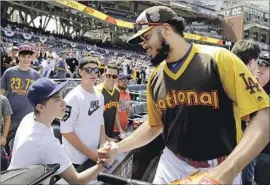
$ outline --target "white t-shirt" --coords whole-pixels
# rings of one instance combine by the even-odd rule
[[[59,175],[70,166],[72,165],[64,149],[61,145],[59,140],[56,138],[54,136],[53,130],[45,125],[39,122],[35,121],[33,112],[26,115],[21,122],[16,133],[12,154],[11,162],[8,169],[13,169],[22,168],[26,167],[30,165],[43,164],[53,164],[60,163],[60,168],[58,171]]]
[[[51,61],[49,64],[47,60],[42,60],[41,65],[41,66],[43,70],[42,69],[43,74],[40,75],[44,77],[49,77],[51,72],[52,71],[53,71],[55,63],[55,61],[51,60]]]
[[[104,125],[103,111],[104,103],[104,99],[103,95],[99,92],[95,90],[95,93],[91,94],[86,91],[79,85],[66,95],[65,99],[66,105],[67,103],[66,113],[61,122],[61,126],[60,127],[61,133],[75,132],[81,141],[83,143],[90,149],[98,149],[100,138],[100,131],[101,125]],[[88,158],[88,157],[81,153],[74,147],[63,137],[62,142],[63,140],[63,145],[66,150],[69,157],[72,163],[77,164],[81,164],[85,162]]]

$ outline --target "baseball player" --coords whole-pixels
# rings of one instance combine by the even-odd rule
[[[152,62],[156,67],[148,79],[147,96],[148,121],[141,126],[130,136],[117,144],[112,144],[111,157],[119,152],[125,152],[145,145],[162,133],[165,145],[166,146],[161,156],[153,184],[165,184],[178,179],[177,184],[241,184],[241,171],[266,145],[269,140],[269,98],[252,74],[238,57],[224,48],[191,44],[185,41],[183,34],[184,28],[184,20],[171,9],[164,6],[154,6],[143,11],[136,20],[136,34],[129,40],[129,44],[135,45],[140,43],[150,57]],[[237,130],[234,114],[234,106],[236,106],[242,119],[250,118],[250,123],[238,145],[236,136]],[[102,157],[108,157],[108,153],[104,152]]]

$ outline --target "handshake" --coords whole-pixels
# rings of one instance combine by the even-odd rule
[[[101,164],[106,168],[112,165],[116,158],[119,153],[119,149],[117,144],[114,142],[108,142],[108,141],[102,146],[103,147],[99,149],[97,153],[98,153],[98,159],[97,164]]]

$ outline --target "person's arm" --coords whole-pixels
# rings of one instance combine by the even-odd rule
[[[72,146],[89,158],[94,161],[97,161],[98,157],[97,154],[97,150],[95,149],[90,149],[82,142],[74,131],[66,133],[62,133],[63,137],[65,137]]]
[[[255,158],[263,149],[269,141],[269,107],[270,101],[268,95],[266,94],[253,75],[239,58],[234,55],[230,52],[224,49],[219,55],[217,65],[220,78],[224,89],[229,98],[232,100],[239,110],[240,118],[245,119],[248,115],[256,113],[251,119],[249,125],[248,125],[240,142],[226,159],[223,163],[209,172],[214,178],[224,184],[231,184],[238,173],[239,174],[243,168],[249,164],[251,160]]]
[[[98,173],[102,172],[104,169],[105,168],[101,165],[96,165],[80,173],[77,173],[73,165],[69,167],[64,171],[60,175],[64,180],[70,184],[87,184],[93,180],[97,177]]]
[[[91,181],[95,179],[99,172],[101,172],[105,169],[102,163],[96,165],[80,173],[77,173],[74,167],[68,157],[64,149],[61,145],[58,140],[52,140],[46,144],[42,147],[40,153],[42,160],[45,164],[60,164],[60,168],[57,171],[58,173],[67,183],[72,184],[87,184]],[[105,160],[106,166],[110,166],[115,159],[115,158],[112,157],[106,161]],[[99,150],[109,150],[111,149],[107,147]]]
[[[3,118],[3,133],[1,137],[1,145],[4,146],[5,146],[7,141],[5,140],[7,139],[10,128],[11,122],[11,115],[13,114],[12,109],[9,102],[7,98],[2,95],[0,95],[1,97],[2,114]]]
[[[120,133],[124,133],[124,132],[121,126],[118,115],[118,113],[116,110],[115,120],[115,124],[117,128]]]
[[[226,159],[223,163],[222,163],[212,172],[212,176],[216,177],[220,182],[228,183],[232,183],[234,178],[258,155],[263,149],[269,141],[269,131],[270,127],[269,126],[269,108],[258,111],[257,114],[251,120],[248,127],[246,129],[242,138],[237,146],[233,151]]]
[[[100,127],[100,146],[101,146],[105,143],[106,139],[105,128],[103,123]]]
[[[150,126],[148,122],[145,122],[128,137],[118,143],[117,143],[119,150],[120,153],[129,151],[139,148],[148,144],[153,140],[159,135],[161,134],[163,129],[163,125],[151,126]]]

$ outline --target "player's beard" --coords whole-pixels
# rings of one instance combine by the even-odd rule
[[[168,57],[169,51],[169,46],[165,39],[161,34],[162,33],[159,33],[159,37],[160,39],[161,45],[159,49],[157,49],[157,52],[156,57],[155,55],[152,59],[151,57],[151,63],[155,66],[159,65],[162,62]]]

